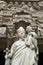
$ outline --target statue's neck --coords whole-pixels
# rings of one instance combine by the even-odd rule
[[[22,40],[22,38],[19,38],[19,40]]]
[[[23,41],[25,39],[23,38],[19,38],[20,41]]]

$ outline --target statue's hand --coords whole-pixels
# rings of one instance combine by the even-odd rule
[[[39,56],[40,55],[36,54],[35,59],[38,63],[39,60]]]

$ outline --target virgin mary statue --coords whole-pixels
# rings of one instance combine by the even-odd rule
[[[11,48],[11,53],[8,54],[10,55],[6,56],[11,58],[11,65],[33,65],[31,63],[31,59],[33,58],[30,57],[32,53],[31,54],[32,51],[30,47],[26,45],[25,38],[25,29],[23,27],[19,27],[19,29],[17,31],[18,37],[19,39],[15,42],[13,44]]]

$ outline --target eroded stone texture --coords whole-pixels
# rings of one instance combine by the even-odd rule
[[[35,0],[35,1],[33,1],[31,0],[30,2],[29,0],[26,1],[21,1],[19,0],[19,2],[18,1],[11,1],[7,3],[7,2],[4,1],[0,1],[0,26],[2,25],[3,26],[3,25],[6,25],[7,30],[6,31],[10,29],[10,30],[12,30],[12,33],[10,33],[10,31],[9,32],[7,32],[7,35],[8,35],[7,37],[9,36],[9,33],[11,34],[11,36],[12,38],[15,38],[15,29],[17,29],[19,26],[22,26],[22,24],[23,24],[24,28],[26,28],[27,25],[30,25],[30,23],[33,29],[35,29],[36,33],[38,34],[38,36],[40,36],[43,37],[43,1]],[[23,23],[25,22],[25,25]],[[17,24],[19,25],[17,26]],[[11,24],[9,25],[9,24]],[[13,26],[15,26],[13,27]],[[19,23],[19,24],[18,23]],[[10,28],[11,28],[11,29]],[[9,40],[10,40],[10,39]]]

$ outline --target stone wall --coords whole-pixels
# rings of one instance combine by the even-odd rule
[[[35,28],[36,30],[37,35],[38,33],[38,37],[40,40],[41,41],[42,38],[43,40],[43,1],[39,0],[30,0],[32,1],[28,0],[23,0],[25,1],[18,0],[20,1],[16,0],[18,1],[12,0],[14,1],[5,2],[7,1],[0,1],[0,27],[2,24],[2,28],[4,24],[6,26],[6,30],[7,34],[6,32],[7,42],[7,47],[11,46],[9,45],[12,44],[11,42],[15,37],[15,29],[17,29],[21,24],[22,26],[21,22],[25,24],[23,24],[24,28],[28,25],[27,24],[29,25],[30,23],[34,30]],[[43,42],[40,42],[39,46],[41,43]],[[39,38],[41,37],[41,39]],[[18,24],[18,25],[17,26],[17,24]],[[39,42],[38,41],[38,43],[39,43]],[[10,43],[11,44],[9,44],[9,43]],[[41,48],[41,47],[40,46],[40,48]]]

